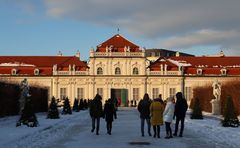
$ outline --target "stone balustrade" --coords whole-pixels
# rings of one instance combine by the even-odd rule
[[[91,53],[90,51],[90,57],[145,57],[145,52],[96,52],[92,51]]]

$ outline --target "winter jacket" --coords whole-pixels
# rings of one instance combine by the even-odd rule
[[[156,100],[155,100],[151,103],[150,107],[151,123],[153,125],[163,125],[163,116],[164,106],[160,101]]]
[[[112,122],[113,120],[113,116],[116,120],[117,117],[116,112],[116,110],[113,103],[107,102],[106,102],[104,106],[104,115],[106,122]]]
[[[138,106],[138,110],[140,114],[140,118],[146,119],[150,119],[150,112],[149,108],[151,104],[151,101],[146,99],[142,99],[139,103]]]
[[[165,122],[170,122],[171,123],[173,119],[174,114],[175,106],[173,102],[167,102],[165,109],[163,113],[163,118]]]
[[[103,113],[102,104],[101,100],[97,98],[96,98],[92,100],[90,104],[90,110],[89,108],[90,114],[90,116],[95,118],[102,117],[103,117]]]
[[[178,118],[180,119],[185,118],[185,115],[188,108],[188,105],[185,99],[183,98],[177,98],[177,100],[175,106],[175,110],[174,115]]]

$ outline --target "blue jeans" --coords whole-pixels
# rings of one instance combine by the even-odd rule
[[[151,135],[151,129],[150,118],[141,118],[141,132],[143,137],[144,135],[144,126],[145,120],[146,120],[148,128],[148,133],[150,137]]]

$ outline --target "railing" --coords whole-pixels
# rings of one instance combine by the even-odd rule
[[[145,57],[145,52],[90,52],[90,57],[106,57],[104,56],[108,57],[111,56],[126,57]]]
[[[150,70],[149,75],[180,75],[180,72],[178,71],[170,71],[164,72],[166,71],[160,72],[162,71],[151,71]]]
[[[173,71],[175,72],[171,71],[167,71],[167,75],[179,75],[179,72],[177,71]]]
[[[56,71],[58,72],[54,73],[54,75],[86,75],[89,73],[86,71],[74,71],[76,72],[72,71]]]
[[[161,71],[150,71],[150,75],[162,75]]]
[[[57,75],[69,75],[69,71],[57,71]]]
[[[87,75],[88,74],[87,71],[75,71],[75,75]]]

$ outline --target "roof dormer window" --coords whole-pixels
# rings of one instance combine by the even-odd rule
[[[16,75],[17,74],[17,70],[16,69],[12,69],[11,72],[12,75]]]
[[[197,75],[202,75],[202,69],[197,69]]]
[[[39,75],[39,69],[34,69],[34,75]]]
[[[221,71],[221,75],[223,76],[227,75],[227,71],[228,70],[224,69],[219,70]]]

